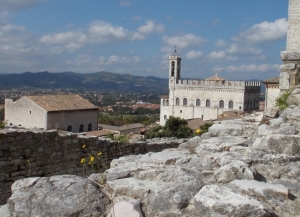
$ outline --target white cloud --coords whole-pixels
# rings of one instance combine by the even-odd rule
[[[250,47],[247,45],[232,43],[234,44],[231,44],[229,48],[227,50],[228,53],[233,54],[243,54],[250,55],[248,54],[253,55],[259,55],[263,52],[259,49],[256,49],[252,47]]]
[[[53,34],[42,36],[40,40],[42,43],[51,44],[63,44],[71,42],[73,43],[75,42],[79,42],[81,43],[85,41],[86,39],[86,35],[81,32],[77,32],[67,31],[69,32]]]
[[[44,0],[1,0],[0,3],[0,10],[14,11],[19,10],[27,9],[28,8],[37,6],[40,3],[46,1]]]
[[[226,53],[223,51],[214,51],[212,52],[207,56],[212,60],[220,59],[224,59],[226,57]]]
[[[263,64],[259,65],[251,64],[250,65],[246,65],[234,66],[235,65],[227,66],[223,67],[217,66],[212,69],[212,71],[219,72],[223,71],[230,72],[267,72],[271,70],[275,71],[279,71],[280,69],[280,65],[278,64]]]
[[[204,54],[200,51],[197,51],[193,50],[189,52],[185,55],[186,59],[197,59],[203,55]]]
[[[93,21],[90,25],[86,30],[77,30],[51,34],[45,35],[40,38],[40,42],[49,45],[59,45],[63,46],[59,49],[65,49],[65,51],[72,52],[83,47],[83,46],[87,44],[104,43],[110,43],[120,41],[124,41],[145,40],[147,34],[156,33],[160,32],[165,28],[160,24],[156,24],[151,21],[146,22],[146,24],[138,28],[136,32],[133,32],[120,26],[115,26],[109,23],[102,21]]]
[[[138,32],[142,34],[149,34],[154,32],[158,32],[159,33],[163,31],[164,30],[164,26],[160,24],[156,25],[155,24],[153,21],[147,21],[145,25],[141,26],[137,29]]]
[[[281,18],[281,19],[276,20],[273,22],[269,22],[265,21],[261,23],[253,25],[252,27],[245,31],[241,32],[238,36],[233,38],[233,40],[247,42],[255,44],[273,41],[284,39],[286,38],[286,35],[288,26],[288,22],[285,18]]]
[[[222,39],[220,39],[216,41],[215,44],[217,46],[222,47],[227,45],[227,43]]]
[[[175,45],[177,48],[186,49],[184,48],[195,47],[199,47],[207,41],[201,37],[197,36],[193,34],[186,34],[186,35],[170,37],[166,36],[163,37],[163,43],[167,45],[167,46],[162,47],[161,50],[162,52],[166,52],[170,53],[173,49]]]
[[[127,0],[123,0],[121,1],[120,2],[120,6],[122,7],[126,7],[131,5],[133,3],[131,1]]]
[[[91,40],[94,42],[108,42],[113,41],[124,40],[130,38],[131,34],[132,33],[128,30],[127,30],[120,26],[114,26],[109,23],[101,21],[94,21],[91,25],[88,30],[89,40]]]

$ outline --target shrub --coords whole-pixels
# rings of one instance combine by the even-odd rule
[[[288,106],[287,99],[291,93],[291,91],[288,91],[284,93],[277,98],[276,99],[276,105],[281,111],[287,108]]]
[[[146,134],[146,138],[155,138],[168,137],[187,138],[192,136],[193,135],[193,131],[188,127],[188,124],[186,120],[176,117],[174,117],[170,116],[170,117],[166,122],[165,126],[157,126],[150,129]]]
[[[6,122],[2,121],[0,121],[0,129],[1,129],[5,128]]]
[[[202,125],[200,125],[200,131],[199,135],[203,135],[201,134],[208,132],[208,129],[214,124],[212,123],[206,123]]]

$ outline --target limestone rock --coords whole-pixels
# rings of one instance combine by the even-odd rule
[[[238,160],[235,161],[224,166],[223,166],[215,172],[214,177],[215,181],[219,183],[228,183],[236,179],[255,179],[256,171],[255,169],[248,166],[249,165],[241,161],[237,161]]]
[[[288,105],[296,105],[296,106],[300,105],[300,86],[296,86],[295,88],[288,97],[287,100]]]
[[[109,204],[109,200],[106,195],[102,193],[100,189],[96,187],[87,179],[72,175],[64,175],[60,176],[56,176],[40,178],[29,178],[17,181],[12,186],[12,195],[8,201],[8,207],[13,217],[14,216],[30,217],[37,216],[89,216],[93,217],[104,216]]]
[[[233,136],[240,136],[242,135],[243,129],[241,125],[237,124],[213,124],[209,129],[208,133],[211,134],[209,135],[214,137],[221,136],[230,135]]]
[[[273,136],[269,136],[261,138],[260,142],[257,142],[258,140],[253,145],[254,148],[260,148],[264,147],[265,149],[269,149],[274,152],[280,154],[299,155],[300,153],[300,136],[298,135],[271,135]]]
[[[140,205],[138,200],[131,199],[129,200],[121,201],[115,204],[111,209],[107,217],[141,217],[143,216],[141,212]]]
[[[266,208],[262,203],[254,199],[238,194],[234,193],[230,188],[224,186],[210,185],[205,185],[195,196],[195,202],[197,209],[199,212],[199,216],[207,217],[214,216],[223,216],[238,217],[242,216],[257,217],[265,217],[269,216],[271,217],[273,213]]]
[[[270,107],[265,109],[265,113],[264,113],[266,117],[274,118],[278,117],[279,113],[279,109],[276,107]]]
[[[288,188],[280,184],[272,184],[261,182],[259,182],[255,180],[235,180],[231,182],[230,182],[229,186],[239,189],[239,191],[243,194],[245,194],[251,196],[255,198],[260,198],[262,197],[266,199],[270,198],[283,199],[288,200],[289,198],[289,193]]]

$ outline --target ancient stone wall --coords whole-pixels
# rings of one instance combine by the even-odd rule
[[[299,0],[289,0],[289,4],[288,21],[287,41],[287,45],[286,50],[289,51],[300,51],[300,43],[299,39],[300,31],[300,5]]]
[[[38,131],[16,130],[0,130],[0,204],[4,204],[11,194],[10,187],[14,181],[27,177],[46,176],[65,174],[72,174],[84,176],[88,175],[94,172],[100,172],[108,169],[111,160],[125,155],[136,154],[143,154],[149,152],[157,152],[167,148],[177,148],[179,144],[183,142],[182,140],[160,140],[138,141],[133,141],[128,144],[120,144],[112,140],[95,137],[88,137],[83,135],[70,133],[63,135],[59,135],[57,131]],[[91,156],[95,158],[91,163]],[[80,162],[84,158],[85,163]]]

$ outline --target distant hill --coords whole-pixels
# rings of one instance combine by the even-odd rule
[[[44,72],[39,72],[35,73],[27,72],[19,74],[0,74],[0,89],[5,90],[16,88],[18,89],[23,88],[39,88],[43,89],[64,88],[91,90],[123,91],[160,92],[168,92],[168,81],[169,80],[151,76],[149,77],[138,76],[134,76],[129,74],[119,74],[107,72],[101,71],[103,72],[90,73],[84,74],[69,72],[56,73]]]

